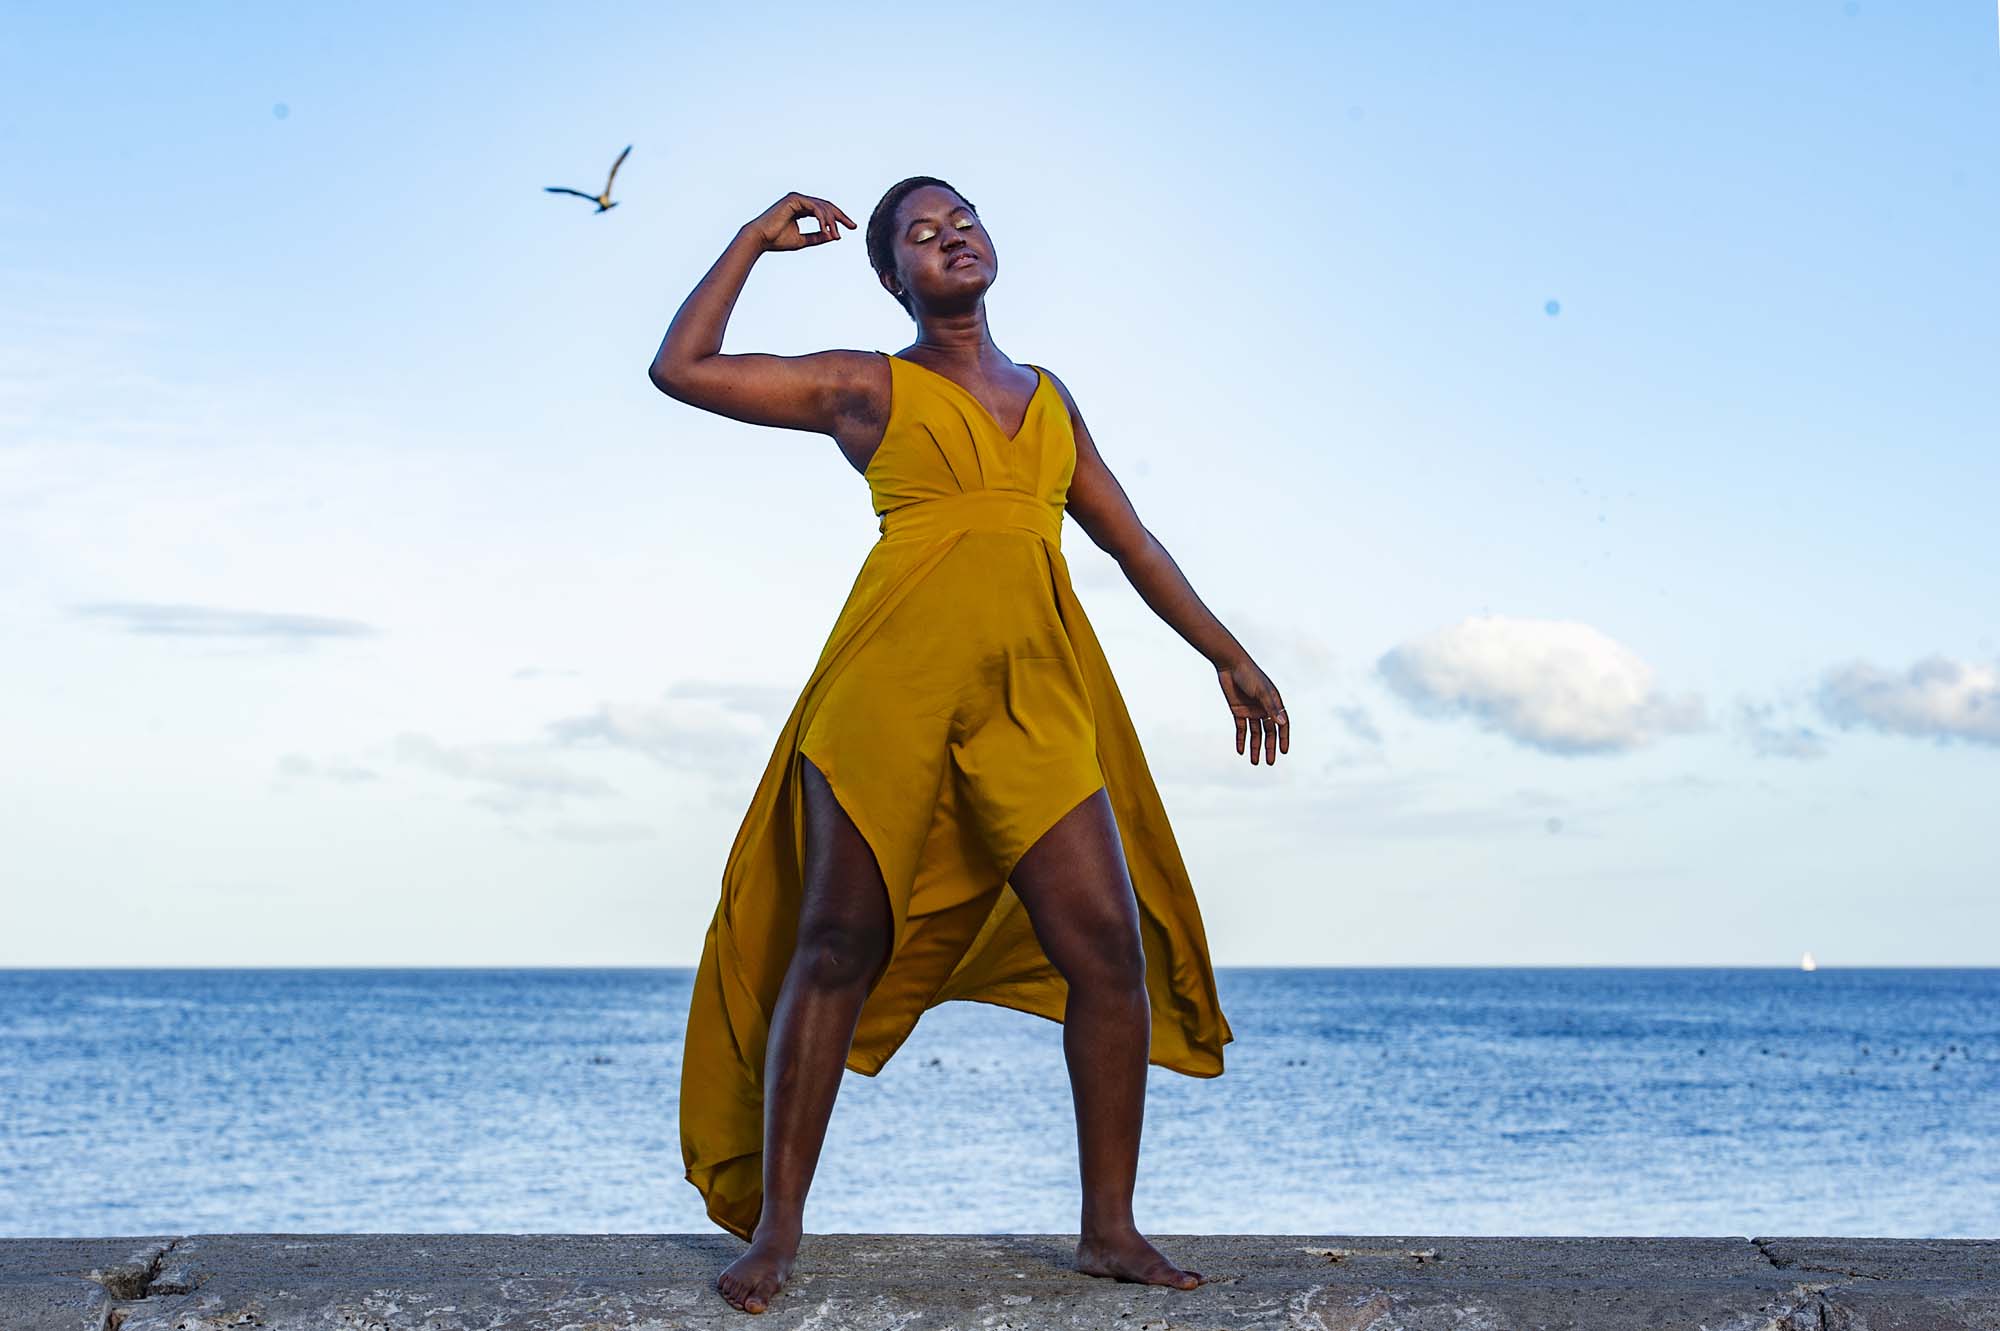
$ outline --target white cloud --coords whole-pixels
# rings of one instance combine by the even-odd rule
[[[1944,743],[1954,739],[2000,745],[2000,666],[1959,662],[1935,653],[1915,663],[1900,675],[1859,661],[1829,670],[1824,675],[1817,694],[1818,705],[1830,722],[1845,729],[1868,727],[1885,733],[1934,738]]]
[[[1589,625],[1574,621],[1525,619],[1483,614],[1393,649],[1378,660],[1377,669],[1386,684],[1422,715],[1466,716],[1525,745],[1562,755],[1630,751],[1669,733],[1703,728],[1704,708],[1698,696],[1668,697],[1655,686],[1653,669],[1633,651]]]

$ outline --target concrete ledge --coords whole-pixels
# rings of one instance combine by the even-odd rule
[[[739,1312],[722,1300],[712,1281],[745,1245],[721,1232],[689,1235],[226,1235],[0,1240],[0,1331],[219,1331],[246,1327],[354,1331],[590,1331],[740,1327],[894,1330],[1092,1328],[1122,1331],[1245,1331],[1294,1327],[1320,1331],[1668,1331],[1995,1331],[2000,1328],[2000,1240],[1150,1235],[1173,1259],[1207,1277],[1200,1289],[1179,1291],[1084,1276],[1071,1268],[1075,1235],[806,1235],[791,1280],[764,1315]]]

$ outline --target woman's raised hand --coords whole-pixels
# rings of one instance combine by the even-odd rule
[[[1265,765],[1275,764],[1277,752],[1289,753],[1289,721],[1278,690],[1268,677],[1253,663],[1247,659],[1218,671],[1218,680],[1235,720],[1237,753],[1244,754],[1247,734],[1250,762],[1258,764],[1261,749]]]
[[[795,250],[840,239],[840,225],[858,229],[858,225],[833,203],[820,198],[793,192],[781,198],[762,214],[746,225],[746,229],[759,239],[765,251]],[[807,215],[817,220],[820,229],[814,233],[802,232],[796,223]]]

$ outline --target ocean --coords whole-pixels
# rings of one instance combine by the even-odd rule
[[[1218,968],[1221,1000],[1235,1032],[1221,1078],[1197,1079],[1152,1068],[1135,1212],[1148,1234],[2000,1236],[2000,969],[1846,969],[1673,968]],[[0,1237],[214,1232],[713,1232],[679,1157],[676,1091],[691,971],[668,969],[266,969],[0,970]],[[805,1216],[812,1232],[1075,1232],[1079,1201],[1074,1126],[1059,1024],[984,1003],[934,1007],[877,1078],[846,1074]]]

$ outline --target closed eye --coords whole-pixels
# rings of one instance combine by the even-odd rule
[[[936,232],[926,231],[913,238],[913,243],[923,243],[935,236]],[[962,229],[971,227],[976,224],[972,218],[960,218],[954,225]]]

